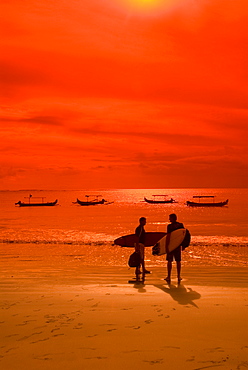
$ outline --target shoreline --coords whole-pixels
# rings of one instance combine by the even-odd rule
[[[15,269],[11,268],[8,272],[6,270],[0,273],[1,282],[0,285],[2,293],[18,292],[18,290],[31,290],[34,288],[39,290],[42,286],[55,288],[69,285],[72,286],[95,284],[128,284],[131,280],[135,284],[136,277],[134,268],[119,266],[114,267],[112,266],[70,266],[70,268],[63,266],[58,267],[50,266],[44,265],[42,270],[40,267],[35,269],[27,264],[25,268]],[[200,265],[196,266],[182,266],[182,282],[178,284],[176,274],[176,266],[173,262],[171,285],[188,285],[211,287],[241,288],[245,287],[248,281],[247,267],[233,266],[204,266]],[[146,285],[169,285],[164,279],[167,274],[166,266],[162,267],[149,267],[151,274],[146,274],[144,280],[140,277],[136,283]]]
[[[35,269],[42,269],[45,264],[50,269],[53,265],[55,269],[59,266],[62,270],[64,265],[73,268],[79,268],[83,266],[110,266],[127,267],[128,256],[133,252],[133,248],[122,248],[113,244],[91,245],[67,244],[45,244],[25,243],[21,244],[15,243],[0,243],[0,266],[7,273],[8,269],[14,268],[17,264],[25,269],[27,261]],[[210,245],[190,245],[182,254],[182,265],[187,267],[194,266],[213,266],[248,267],[248,248],[245,246],[223,246],[214,244]],[[165,255],[161,256],[152,256],[151,247],[147,247],[145,251],[145,260],[148,268],[165,267],[166,263]]]

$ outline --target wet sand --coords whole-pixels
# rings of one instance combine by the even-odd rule
[[[75,264],[59,260],[40,261],[29,256],[27,260],[20,258],[1,259],[2,274],[1,278],[0,329],[1,340],[0,365],[2,370],[38,369],[68,369],[73,370],[84,369],[178,369],[195,370],[216,368],[231,369],[242,369],[248,367],[248,330],[247,321],[248,306],[247,283],[247,267],[206,266],[183,266],[183,281],[178,286],[173,268],[173,280],[169,286],[163,279],[167,275],[164,267],[154,267],[144,282],[135,282],[133,270],[126,267],[81,266],[79,262]]]

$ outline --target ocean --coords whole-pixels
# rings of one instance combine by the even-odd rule
[[[191,265],[200,264],[246,266],[248,262],[248,189],[127,189],[89,190],[38,190],[0,191],[0,256],[1,260],[8,258],[25,258],[37,256],[37,259],[52,258],[59,263],[59,259],[66,258],[71,262],[78,261],[83,264],[92,265],[104,265],[123,266],[127,264],[127,259],[132,250],[128,248],[123,248],[113,245],[113,240],[122,235],[133,233],[141,216],[147,217],[146,231],[165,231],[168,223],[168,217],[170,213],[177,213],[178,221],[183,222],[185,227],[189,229],[192,238],[190,247],[183,253],[183,263]],[[192,200],[193,195],[216,195],[216,201],[229,200],[228,206],[217,208],[194,208],[186,206],[186,200]],[[34,201],[43,196],[46,201],[53,201],[58,198],[58,205],[51,207],[31,207],[25,208],[14,205],[20,200],[24,201],[31,194]],[[91,195],[106,199],[110,204],[99,205],[84,207],[74,203],[76,199],[85,200],[85,195]],[[144,197],[152,198],[153,194],[165,194],[175,199],[178,203],[168,204],[149,204],[144,201]],[[150,248],[146,248],[146,262],[148,266],[165,266],[165,258],[152,256]]]

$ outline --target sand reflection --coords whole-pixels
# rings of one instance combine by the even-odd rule
[[[135,279],[131,280],[128,281],[129,284],[133,284],[133,287],[138,290],[139,293],[144,293],[146,292],[145,285],[145,275],[143,274],[141,275],[137,275]]]

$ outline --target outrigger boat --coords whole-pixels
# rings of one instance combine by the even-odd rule
[[[74,203],[76,203],[82,206],[86,206],[102,204],[107,203],[107,201],[106,200],[102,198],[101,200],[98,200],[99,197],[101,197],[101,195],[86,195],[84,196],[88,199],[86,201],[82,201],[77,198],[77,201],[72,203],[76,204]],[[97,198],[93,200],[89,200],[89,197],[93,197],[93,196]]]
[[[176,203],[176,202],[173,198],[169,199],[166,199],[167,195],[153,195],[154,199],[146,199],[148,198],[144,197],[145,202],[153,204],[161,204]]]
[[[199,202],[189,201],[186,202],[187,206],[196,207],[222,207],[228,204],[228,199],[225,201],[219,202],[215,202],[214,200],[215,196],[193,196],[193,198],[198,198],[199,200]],[[213,200],[213,202],[202,202],[201,199],[203,198],[212,198]]]
[[[19,205],[21,207],[25,207],[42,206],[54,206],[56,205],[58,201],[57,199],[53,202],[44,202],[45,197],[32,197],[32,195],[29,195],[29,197],[23,197],[29,199],[29,203],[25,202],[18,201],[15,205]],[[31,202],[31,199],[41,199],[41,202]]]

